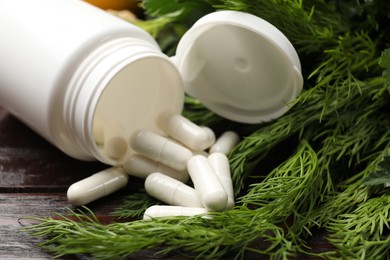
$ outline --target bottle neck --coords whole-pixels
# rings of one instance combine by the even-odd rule
[[[68,139],[67,141],[80,153],[112,165],[121,164],[121,158],[111,158],[105,153],[104,145],[97,142],[93,127],[98,119],[103,123],[114,122],[122,128],[124,137],[128,140],[132,133],[140,128],[159,130],[155,124],[161,112],[180,113],[183,103],[184,94],[180,75],[176,68],[155,44],[143,40],[132,38],[121,38],[106,43],[91,53],[82,63],[75,72],[69,84],[65,97],[63,116]]]

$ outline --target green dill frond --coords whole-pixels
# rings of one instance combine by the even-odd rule
[[[151,206],[155,205],[160,204],[160,202],[154,198],[150,196],[144,190],[142,191],[136,192],[132,194],[128,195],[123,199],[123,203],[110,214],[110,215],[119,217],[120,218],[137,218],[141,217],[146,209]]]
[[[390,239],[387,232],[390,230],[389,222],[390,200],[390,194],[386,193],[378,197],[371,198],[358,205],[357,208],[350,213],[341,214],[336,218],[331,220],[327,227],[331,233],[328,239],[336,248],[336,256],[345,259],[349,258],[360,259],[364,259],[368,257],[372,259],[383,259],[387,256],[390,245]]]
[[[384,156],[380,162],[378,163],[377,167],[378,168],[373,171],[372,170],[364,180],[364,184],[371,186],[376,186],[378,185],[387,187],[390,183],[390,157],[388,156]]]
[[[263,181],[251,185],[247,194],[243,195],[240,199],[240,203],[256,212],[259,217],[272,223],[278,223],[281,225],[287,222],[293,223],[288,225],[288,231],[285,235],[285,239],[295,246],[297,251],[304,252],[306,247],[304,239],[304,234],[309,233],[310,226],[305,224],[310,222],[311,212],[315,209],[327,190],[331,189],[321,171],[319,171],[317,154],[306,140],[302,140],[296,153],[293,155],[267,175]]]
[[[382,108],[381,103],[374,102],[372,106],[366,106],[364,109],[347,111],[340,113],[337,117],[333,117],[328,120],[322,125],[322,129],[313,140],[321,139],[321,146],[317,153],[322,158],[328,162],[324,164],[326,169],[332,162],[334,163],[344,158],[345,160],[344,165],[351,169],[357,167],[375,153],[379,149],[383,149],[383,145],[390,141],[389,136],[390,121],[385,113],[377,112]]]
[[[240,203],[247,207],[252,208],[262,214],[263,218],[273,223],[279,223],[285,220],[296,212],[302,211],[306,211],[315,206],[317,201],[317,197],[321,195],[321,175],[317,173],[318,160],[317,155],[306,140],[302,140],[297,152],[293,156],[277,167],[270,173],[266,177],[262,182],[251,185],[248,192],[240,199]]]
[[[384,69],[383,74],[383,76],[387,86],[389,87],[389,92],[390,90],[390,49],[387,49],[383,51],[379,62],[380,66]]]
[[[337,184],[335,191],[328,193],[324,199],[323,203],[317,206],[312,215],[314,225],[325,226],[333,219],[346,212],[349,212],[357,207],[361,203],[366,202],[370,197],[371,193],[371,189],[364,183],[364,179],[373,171],[377,170],[380,163],[383,159],[384,156],[388,156],[390,153],[390,148],[384,148],[383,150],[376,153],[376,157],[372,158],[365,168],[360,172]],[[390,145],[390,141],[389,140],[387,145]]]
[[[335,11],[335,3],[332,1],[307,1],[295,0],[291,1],[275,0],[260,0],[256,1],[230,0],[215,1],[213,6],[218,9],[226,9],[246,12],[251,13],[268,21],[284,33],[296,47],[299,53],[305,53],[305,54],[317,52],[323,50],[325,46],[332,44],[337,35],[347,32],[348,28],[346,22],[340,14]]]
[[[60,257],[72,254],[89,254],[95,259],[123,259],[143,249],[163,247],[159,254],[168,254],[172,252],[180,252],[192,258],[205,259],[216,259],[228,254],[235,255],[237,259],[244,257],[246,252],[249,251],[271,256],[275,259],[287,259],[293,255],[294,248],[284,237],[283,229],[260,218],[250,210],[243,208],[230,211],[211,213],[207,216],[161,218],[150,221],[141,220],[123,223],[115,223],[104,225],[98,222],[96,217],[87,215],[81,212],[71,212],[70,216],[57,219],[50,218],[38,219],[42,223],[25,227],[24,230],[35,236],[45,236],[48,240],[41,245],[56,257]],[[257,240],[263,240],[263,247],[259,248],[252,245]]]

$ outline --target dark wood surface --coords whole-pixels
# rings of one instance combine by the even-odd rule
[[[3,109],[0,107],[0,259],[52,259],[52,256],[42,251],[38,246],[39,240],[21,231],[21,226],[31,224],[26,217],[47,217],[54,216],[54,213],[67,214],[68,207],[73,208],[66,198],[66,189],[73,183],[107,167],[99,162],[85,162],[73,159],[64,154]],[[107,214],[121,203],[123,197],[132,192],[130,181],[128,187],[105,198],[99,200],[88,205],[101,220],[108,222],[114,220]],[[176,256],[163,257],[154,255],[152,251],[145,251],[135,255],[130,259],[183,259],[182,257]],[[318,249],[325,249],[329,247],[323,237],[316,235],[313,239],[313,246]],[[257,256],[248,257],[247,259],[257,259]],[[80,259],[77,257],[71,257],[68,259]]]
[[[53,216],[54,212],[66,214],[68,207],[72,207],[66,199],[66,189],[73,183],[107,167],[107,166],[97,162],[85,162],[73,159],[64,154],[3,109],[0,107],[0,259],[49,259],[53,257],[45,253],[37,246],[38,240],[21,231],[21,225],[28,225],[26,217],[44,217]],[[131,192],[131,189],[125,189],[97,202],[93,202],[90,206],[101,219],[110,219],[107,215],[112,209],[120,203],[123,196]]]

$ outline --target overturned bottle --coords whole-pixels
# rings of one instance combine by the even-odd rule
[[[131,137],[140,131],[152,132],[162,137],[175,136],[179,142],[191,141],[187,146],[197,153],[215,142],[215,136],[211,136],[176,116],[181,114],[185,92],[198,99],[208,108],[217,114],[230,120],[249,124],[265,122],[279,117],[289,109],[288,104],[300,93],[303,83],[299,58],[293,46],[279,30],[261,18],[243,12],[221,11],[208,14],[195,23],[179,42],[175,57],[169,57],[162,53],[156,41],[145,31],[80,0],[16,0],[0,2],[0,29],[2,36],[0,43],[0,105],[17,117],[69,156],[82,160],[97,160],[116,167],[126,166],[128,158],[136,154],[137,145],[131,146]],[[226,153],[237,138],[232,137],[215,148]],[[197,137],[189,140],[180,128],[184,123]],[[150,173],[136,170],[145,177]],[[178,172],[182,172],[184,167],[176,167]],[[163,162],[174,168],[178,165]]]
[[[103,135],[118,134],[126,140],[137,130],[150,130],[162,135],[167,135],[157,126],[163,115],[181,114],[185,92],[199,99],[208,108],[226,118],[243,123],[257,123],[274,119],[288,110],[288,103],[298,95],[302,87],[302,79],[299,59],[291,43],[278,29],[262,19],[246,13],[226,11],[212,13],[200,19],[181,39],[175,57],[170,58],[163,54],[155,40],[143,30],[82,1],[74,0],[40,1],[17,0],[0,3],[0,30],[2,34],[0,45],[0,105],[12,113],[68,155],[81,160],[98,160],[111,165],[122,164],[126,154],[133,152],[117,136],[105,139]],[[111,143],[122,146],[121,151],[110,148]],[[108,128],[101,123],[107,122]],[[17,9],[18,15],[13,15]]]

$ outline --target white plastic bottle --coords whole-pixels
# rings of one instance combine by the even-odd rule
[[[85,160],[97,160],[114,165],[120,163],[106,155],[103,148],[95,142],[93,127],[96,117],[106,120],[117,121],[123,128],[126,138],[136,130],[141,128],[161,132],[155,123],[160,113],[180,113],[182,108],[184,93],[180,74],[167,56],[162,53],[157,43],[148,33],[133,25],[79,0],[13,0],[0,2],[0,106],[5,108],[67,154],[75,158]]]
[[[293,46],[277,28],[260,18],[243,12],[221,11],[208,14],[195,23],[179,42],[175,56],[170,58],[163,54],[155,40],[143,30],[80,0],[5,0],[0,2],[0,105],[9,111],[68,155],[81,160],[99,160],[110,165],[121,165],[126,157],[133,152],[131,147],[115,151],[110,148],[104,150],[104,141],[112,140],[123,145],[123,138],[130,138],[136,130],[146,130],[162,135],[167,135],[158,127],[163,116],[180,114],[183,106],[184,92],[198,99],[212,111],[228,119],[243,123],[260,123],[279,117],[289,109],[288,104],[301,92],[303,81],[299,59]],[[104,122],[113,122],[116,127],[105,131],[119,133],[121,138],[104,138]]]

